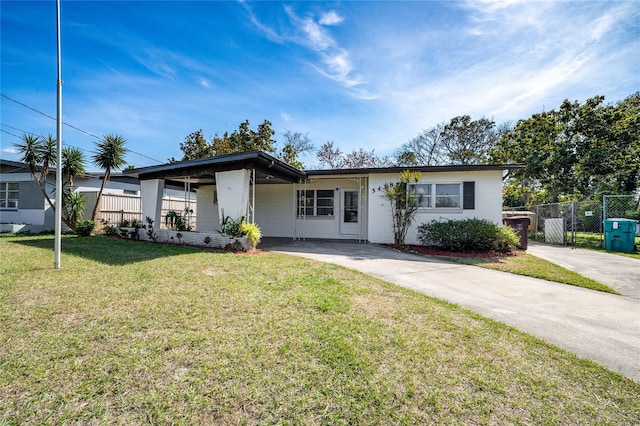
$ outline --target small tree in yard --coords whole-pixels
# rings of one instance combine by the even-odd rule
[[[417,183],[421,177],[421,173],[407,170],[400,173],[398,181],[394,183],[385,183],[381,189],[382,196],[390,202],[393,223],[394,239],[394,244],[399,245],[404,245],[407,232],[413,221],[419,207],[422,197],[421,195],[409,190],[409,185]]]

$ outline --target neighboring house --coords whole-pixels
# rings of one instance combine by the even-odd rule
[[[162,189],[169,183],[177,185],[189,184],[197,193],[198,221],[195,231],[212,232],[219,228],[222,216],[234,218],[243,216],[260,227],[264,237],[351,239],[376,243],[393,243],[393,234],[391,212],[388,200],[383,197],[381,189],[385,183],[395,183],[401,171],[409,169],[422,172],[420,182],[410,189],[423,194],[421,205],[407,239],[407,243],[417,243],[417,225],[435,220],[482,218],[497,223],[502,222],[502,171],[522,167],[514,165],[435,166],[400,168],[377,168],[334,170],[298,170],[263,152],[251,151],[241,153],[147,167],[125,171],[124,175],[140,178],[143,216],[152,218],[157,222],[162,220],[161,201]]]
[[[33,179],[27,166],[22,163],[0,159],[0,232],[27,230],[37,232],[47,229],[54,229],[54,212],[48,205],[42,192]],[[49,194],[53,194],[55,182],[51,180],[51,188],[47,188]]]
[[[27,165],[23,163],[0,159],[0,232],[30,231],[35,233],[55,229],[55,214],[41,190],[34,180]],[[108,210],[103,216],[110,216],[106,213],[119,213],[111,216],[120,220],[122,216],[121,211],[129,213],[135,218],[140,219],[140,184],[137,178],[113,173],[103,193],[103,210]],[[74,190],[83,194],[87,200],[86,212],[83,218],[88,218],[93,210],[103,178],[103,174],[89,173],[82,177],[77,177],[74,181]],[[191,203],[191,209],[195,209],[195,194],[186,195],[182,187],[173,187],[169,185],[162,190],[165,203],[172,201],[182,209],[186,201]],[[48,195],[54,202],[55,194],[55,170],[49,172],[45,187]]]

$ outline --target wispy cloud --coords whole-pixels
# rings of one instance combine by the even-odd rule
[[[333,10],[322,13],[318,16],[311,14],[304,17],[299,16],[293,6],[284,6],[284,11],[289,20],[291,27],[279,32],[260,21],[249,5],[243,3],[252,23],[270,40],[278,42],[291,42],[305,47],[317,53],[317,62],[310,65],[322,75],[338,83],[347,88],[352,96],[362,99],[372,99],[377,96],[370,94],[364,87],[357,87],[366,83],[365,79],[355,73],[355,68],[349,51],[340,45],[330,33],[329,28],[343,23],[345,18]]]
[[[344,18],[338,14],[335,10],[331,10],[321,15],[319,22],[321,25],[330,26],[338,25],[344,21]]]

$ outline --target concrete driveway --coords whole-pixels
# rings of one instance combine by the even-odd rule
[[[567,285],[470,266],[441,261],[436,259],[404,253],[377,245],[326,241],[301,241],[279,240],[266,242],[262,248],[341,265],[461,306],[531,334],[585,358],[592,360],[634,380],[640,382],[640,299],[614,295]]]
[[[640,260],[604,252],[561,246],[538,243],[529,241],[527,252],[533,255],[547,260],[587,277],[591,278],[620,292],[622,295],[640,299]]]

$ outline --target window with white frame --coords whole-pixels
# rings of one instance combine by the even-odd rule
[[[19,191],[19,183],[15,182],[0,182],[0,208],[7,209],[18,209]]]
[[[297,216],[334,216],[334,190],[303,190],[297,191]]]
[[[427,183],[425,184],[411,184],[408,188],[413,200],[422,208],[437,208],[462,209],[462,183]]]

